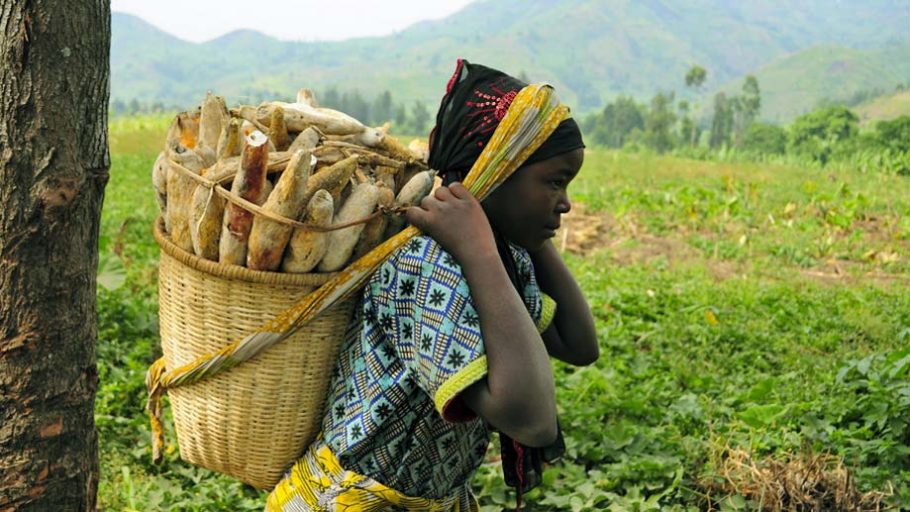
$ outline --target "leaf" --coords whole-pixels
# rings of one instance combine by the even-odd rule
[[[856,365],[856,369],[859,373],[859,374],[863,376],[867,376],[873,359],[875,355],[871,355],[859,361]]]
[[[97,276],[97,282],[106,289],[110,291],[116,290],[124,284],[126,277],[126,271],[119,257],[110,253],[102,253],[99,258],[99,264]]]
[[[701,418],[704,416],[704,412],[701,406],[698,402],[698,397],[691,393],[686,393],[679,398],[675,403],[670,406],[670,409],[681,416],[693,418]]]
[[[742,510],[746,508],[746,501],[744,497],[738,494],[735,494],[728,497],[727,503],[736,510]]]
[[[910,347],[909,347],[892,354],[888,357],[889,363],[891,363],[891,368],[889,372],[889,377],[892,379],[896,378],[902,375],[906,376],[910,367]]]
[[[707,323],[712,326],[715,326],[719,324],[719,321],[714,311],[710,309],[705,309],[704,316]]]
[[[745,402],[751,402],[755,403],[760,402],[767,398],[772,392],[777,382],[777,378],[771,377],[758,382],[749,389],[750,390],[738,397],[738,400]]]
[[[749,426],[758,429],[773,424],[787,412],[788,408],[782,404],[776,404],[759,405],[753,406],[738,413],[739,418]]]

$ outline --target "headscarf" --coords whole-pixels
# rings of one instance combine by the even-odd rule
[[[449,81],[436,118],[436,124],[429,136],[429,166],[437,170],[446,185],[463,179],[485,147],[519,91],[527,84],[498,70],[459,59],[454,73]],[[566,447],[560,430],[556,440],[551,446],[543,448],[528,448],[500,433],[504,478],[507,484],[518,489],[520,506],[521,493],[540,483],[542,473],[541,462],[553,462],[561,457]],[[547,139],[522,165],[529,165],[585,146],[577,122],[569,118],[562,122]],[[501,259],[512,283],[520,294],[525,287],[511,253],[504,239],[494,228],[494,234]]]
[[[436,124],[429,136],[429,166],[437,170],[446,184],[463,179],[481,153],[519,91],[528,84],[498,70],[459,59],[454,73],[449,80],[436,117]],[[580,131],[576,122],[570,118],[562,122],[555,131],[523,164],[527,165],[584,147]]]

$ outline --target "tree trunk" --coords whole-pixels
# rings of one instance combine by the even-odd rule
[[[93,408],[97,379],[95,358],[97,249],[101,206],[110,165],[107,144],[107,106],[109,94],[110,11],[109,0],[0,0],[0,237],[0,512],[17,510],[94,511],[98,478],[97,438],[94,428]]]

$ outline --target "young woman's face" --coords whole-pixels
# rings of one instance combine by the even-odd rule
[[[561,223],[561,215],[567,213],[571,207],[566,188],[580,170],[584,157],[584,149],[579,149],[522,167],[484,200],[483,205],[492,226],[510,241],[532,251],[541,248],[546,241],[554,236]]]

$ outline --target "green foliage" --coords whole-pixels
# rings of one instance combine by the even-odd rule
[[[612,148],[619,148],[624,146],[633,130],[644,130],[644,122],[643,107],[636,103],[632,97],[620,96],[618,98],[606,106],[601,114],[590,117],[585,128],[594,142]]]
[[[904,115],[892,120],[880,121],[875,125],[875,135],[880,145],[897,152],[910,152],[910,116]]]
[[[836,376],[834,407],[815,407],[812,412],[821,426],[830,425],[830,430],[814,431],[815,436],[826,441],[835,428],[842,437],[845,458],[861,468],[860,472],[871,484],[882,487],[893,478],[895,469],[904,478],[910,478],[910,349],[905,344],[902,348],[889,352],[877,353],[858,359],[849,361],[840,368]],[[897,334],[898,340],[910,341],[910,326]],[[910,488],[905,487],[897,490],[902,500],[910,500]],[[893,468],[885,471],[882,467]]]
[[[787,141],[787,131],[779,126],[765,123],[754,123],[746,131],[743,138],[742,145],[742,149],[758,154],[776,155],[785,153]]]
[[[703,85],[707,77],[707,71],[702,67],[698,65],[693,65],[686,74],[685,79],[685,83],[687,87],[692,87],[698,90]]]
[[[740,152],[728,151],[723,163],[592,149],[570,193],[589,213],[609,218],[607,235],[597,250],[584,255],[564,254],[594,311],[602,357],[590,367],[554,366],[558,400],[568,451],[565,461],[544,471],[544,485],[525,496],[536,511],[703,510],[700,482],[720,476],[709,462],[717,444],[729,444],[766,457],[806,447],[843,457],[861,490],[896,490],[888,503],[896,509],[910,508],[910,463],[908,459],[910,300],[904,285],[910,270],[910,223],[900,214],[910,208],[910,183],[900,177],[845,168],[832,179],[830,171],[814,165],[737,162]],[[148,179],[159,144],[138,145],[135,130],[160,143],[166,124],[146,119],[112,123],[112,139],[130,152],[114,151],[101,224],[99,312],[99,386],[96,410],[101,460],[99,503],[101,510],[262,510],[265,493],[179,461],[172,425],[167,423],[169,446],[162,466],[151,466],[144,372],[160,354],[157,321],[157,250],[148,229],[158,211]],[[503,485],[494,447],[472,483],[486,512],[514,505],[514,494]],[[740,495],[712,497],[733,509],[750,506]],[[838,275],[826,267],[833,259],[844,268]]]
[[[659,153],[663,153],[673,148],[676,143],[673,131],[673,127],[676,121],[676,116],[673,110],[674,98],[675,94],[671,93],[657,93],[651,101],[645,121],[645,143]]]
[[[801,116],[796,119],[790,129],[789,148],[796,153],[805,155],[823,164],[829,160],[836,145],[848,141],[859,133],[859,123],[856,114],[843,106],[834,106],[820,109]]]
[[[724,93],[721,92],[716,94],[714,98],[713,113],[710,132],[709,145],[712,148],[717,148],[731,144],[731,137],[733,126],[733,119],[734,113],[733,106]]]
[[[758,117],[761,109],[761,96],[758,81],[754,75],[747,75],[743,83],[741,95],[737,97],[733,103],[734,115],[734,123],[733,127],[734,141],[736,146],[741,146],[743,138],[745,133]]]

